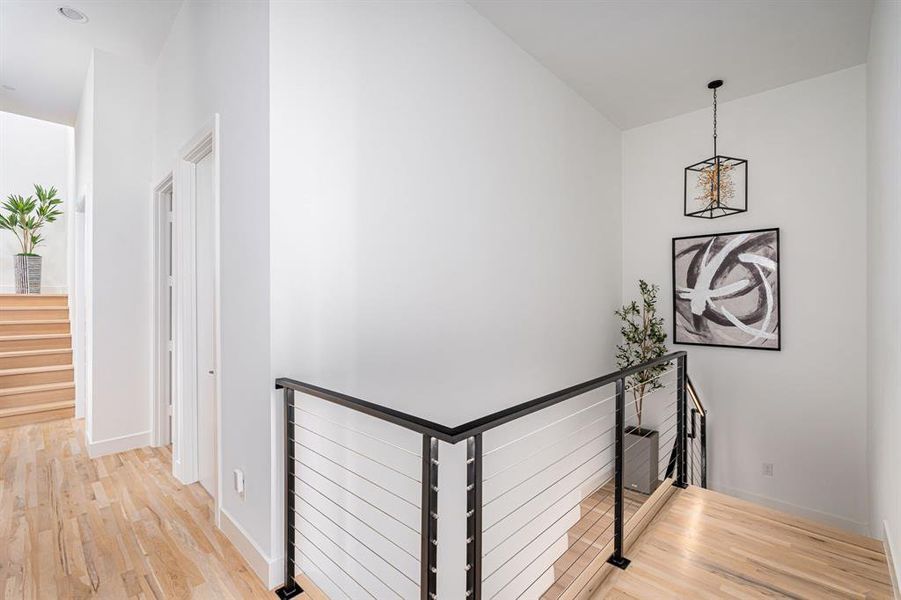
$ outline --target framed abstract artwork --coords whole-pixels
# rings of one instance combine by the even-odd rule
[[[673,342],[683,344],[774,350],[781,350],[779,228],[676,238],[672,240],[673,274]]]

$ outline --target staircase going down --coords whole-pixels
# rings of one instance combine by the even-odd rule
[[[50,294],[36,295],[0,294],[0,428],[74,417],[75,397],[74,375],[67,296]]]

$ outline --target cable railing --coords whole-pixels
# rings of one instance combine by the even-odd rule
[[[500,600],[578,598],[605,563],[626,569],[625,542],[666,500],[665,488],[706,485],[706,413],[687,377],[687,353],[677,352],[512,407],[452,428],[317,386],[286,378],[275,381],[285,398],[285,559],[284,585],[275,592],[283,599],[301,594],[299,579],[331,598],[390,598],[432,600],[438,598],[438,552],[465,543],[465,597],[473,599]],[[465,489],[440,489],[441,502],[465,504],[465,540],[448,539],[463,533],[451,523],[438,535],[439,467],[466,471]],[[465,466],[455,452],[441,465],[438,445],[465,443]]]

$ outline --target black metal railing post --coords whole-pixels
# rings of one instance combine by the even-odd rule
[[[297,583],[295,579],[296,566],[294,558],[295,534],[295,449],[292,432],[295,421],[294,400],[294,389],[284,388],[285,415],[284,432],[285,456],[284,474],[285,478],[285,511],[284,518],[285,560],[284,585],[275,591],[276,595],[280,598],[285,599],[293,598],[300,595],[304,591]]]
[[[624,438],[625,416],[625,379],[621,378],[616,381],[615,427],[614,432],[615,439],[614,476],[615,489],[614,494],[614,552],[608,559],[609,563],[621,569],[627,568],[631,561],[623,556],[624,504]]]
[[[682,488],[687,488],[687,443],[688,439],[687,422],[687,393],[686,389],[687,383],[687,355],[682,355],[677,360],[677,434],[678,438],[677,478],[673,485]]]
[[[688,464],[690,471],[688,481],[689,485],[698,485],[696,482],[696,465],[695,458],[696,448],[695,441],[698,436],[698,427],[697,423],[699,413],[696,407],[690,409],[689,427],[687,435],[688,440],[689,456]]]
[[[701,462],[701,487],[707,489],[708,485],[707,476],[707,431],[707,417],[706,412],[701,415],[700,424],[700,436],[701,454],[700,458]]]
[[[421,569],[420,583],[421,595],[421,600],[434,600],[437,596],[438,502],[438,439],[423,433],[422,452],[422,475],[421,484],[422,488],[421,511],[421,553],[420,557]]]
[[[482,465],[482,434],[480,433],[467,439],[467,566],[467,580],[466,597],[472,600],[481,600],[482,566],[482,484],[483,480]]]

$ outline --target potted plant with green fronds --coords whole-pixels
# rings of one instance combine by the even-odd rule
[[[658,484],[659,432],[642,426],[645,397],[663,387],[659,377],[668,369],[668,362],[639,371],[626,379],[627,390],[631,392],[635,424],[626,428],[624,432],[624,441],[627,451],[625,456],[624,483],[625,487],[647,494],[652,493]],[[667,352],[663,318],[658,316],[656,306],[659,287],[640,279],[639,284],[640,302],[633,301],[614,312],[621,320],[622,344],[617,346],[616,363],[620,369],[627,369],[664,356]]]
[[[34,195],[25,196],[11,194],[2,205],[0,215],[0,228],[11,231],[16,237],[22,251],[15,255],[15,268],[16,294],[39,294],[41,290],[42,257],[34,252],[44,240],[41,230],[46,224],[54,222],[63,212],[60,207],[63,201],[57,197],[58,192],[55,187],[46,188],[34,183]]]

